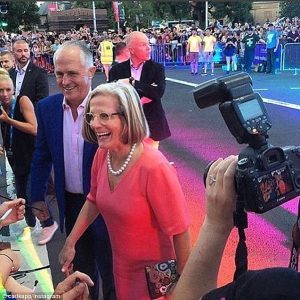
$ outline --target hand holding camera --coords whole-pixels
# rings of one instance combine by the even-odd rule
[[[207,175],[206,182],[206,215],[205,222],[223,231],[229,229],[229,232],[233,227],[233,212],[235,211],[236,199],[236,194],[234,184],[234,177],[237,164],[237,156],[232,155],[224,159],[220,158],[213,163],[210,167]]]
[[[279,147],[273,147],[268,142],[268,132],[271,127],[271,122],[265,106],[262,99],[259,94],[253,92],[251,79],[247,73],[242,72],[229,76],[221,77],[217,79],[209,81],[198,86],[194,93],[195,101],[199,108],[205,108],[219,103],[219,108],[227,126],[232,134],[240,144],[249,144],[239,155],[237,168],[235,177],[236,185],[236,190],[240,200],[244,203],[244,208],[248,211],[259,213],[263,213],[292,199],[300,194],[300,147],[291,146]]]

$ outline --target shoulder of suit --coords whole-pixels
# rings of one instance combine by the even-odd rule
[[[159,69],[164,69],[164,66],[161,64],[150,59],[151,60],[146,61],[144,65],[144,67],[155,67]]]
[[[31,62],[30,63],[28,66],[28,68],[33,70],[37,70],[43,73],[46,73],[47,75],[47,71],[44,69],[38,66]]]
[[[37,104],[37,105],[41,107],[45,107],[49,108],[50,107],[62,105],[63,99],[64,99],[64,95],[61,93],[56,93],[58,94],[51,95],[38,101]]]

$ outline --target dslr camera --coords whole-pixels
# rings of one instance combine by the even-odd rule
[[[252,85],[252,81],[248,74],[244,72],[240,72],[230,76],[225,76],[200,84],[193,92],[194,98],[198,107],[202,109],[219,103],[219,109],[228,128],[239,144],[249,144],[246,148],[241,151],[238,158],[238,164],[235,176],[236,189],[239,200],[243,202],[244,208],[248,211],[259,213],[263,213],[292,199],[300,194],[300,147],[292,146],[274,147],[268,143],[268,132],[271,127],[271,121],[262,99],[260,95],[253,92]]]

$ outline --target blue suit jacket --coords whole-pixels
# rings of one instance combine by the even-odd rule
[[[64,202],[65,182],[64,161],[63,138],[63,109],[62,105],[63,101],[63,94],[57,94],[48,97],[38,102],[36,110],[38,124],[38,128],[36,140],[35,149],[33,156],[31,168],[31,202],[44,201],[48,179],[51,171],[52,163],[54,168],[54,179],[56,196],[59,210],[60,224],[61,231],[63,230],[64,224]],[[82,176],[83,180],[83,189],[85,196],[90,191],[91,168],[94,156],[99,145],[84,142],[83,161],[83,172]]]

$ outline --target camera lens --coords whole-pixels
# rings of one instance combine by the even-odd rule
[[[300,174],[296,174],[295,177],[295,183],[298,188],[300,188]]]

